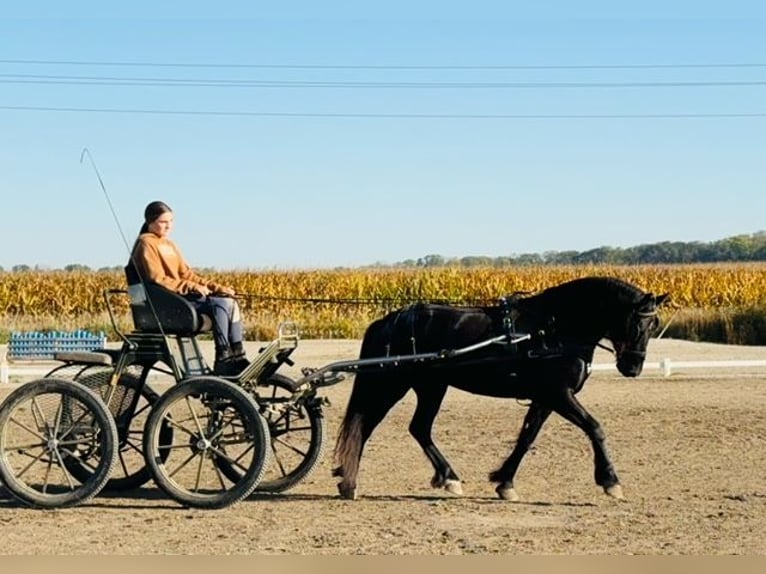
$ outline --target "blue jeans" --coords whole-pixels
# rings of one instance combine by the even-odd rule
[[[243,331],[239,306],[236,300],[231,297],[188,295],[186,297],[195,307],[198,311],[211,317],[213,324],[213,333],[216,349],[230,348],[234,344],[241,343],[243,339]]]

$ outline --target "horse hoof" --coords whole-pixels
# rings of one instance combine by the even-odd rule
[[[449,479],[444,481],[444,489],[448,492],[454,495],[459,496],[463,495],[462,483],[458,480],[451,480]]]
[[[500,499],[513,502],[518,502],[520,499],[514,488],[503,488],[499,486],[495,489]]]
[[[606,494],[616,499],[621,500],[625,500],[623,493],[622,488],[620,484],[616,484],[610,487],[606,487],[604,490]]]
[[[338,491],[341,498],[348,500],[357,500],[356,488],[345,487],[339,484],[338,487]]]

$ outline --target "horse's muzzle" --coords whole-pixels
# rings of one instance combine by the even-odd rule
[[[617,355],[617,369],[624,377],[636,377],[641,374],[646,355],[646,352],[633,350],[624,350]]]

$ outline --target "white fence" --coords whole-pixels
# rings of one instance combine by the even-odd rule
[[[664,377],[668,377],[674,373],[697,369],[726,369],[749,368],[764,368],[764,376],[766,376],[766,360],[751,359],[747,360],[703,360],[699,361],[677,360],[665,358],[659,361],[644,363],[644,372],[660,370]],[[31,361],[25,364],[9,364],[3,359],[0,363],[0,384],[19,383],[43,376],[60,363],[36,363]],[[591,365],[593,371],[616,371],[615,363],[599,363]]]
[[[673,360],[669,358],[665,358],[657,362],[644,362],[644,371],[649,370],[660,370],[665,377],[668,377],[675,372],[701,368],[716,369],[722,368],[726,369],[762,367],[766,367],[766,360],[719,360],[715,361],[711,360],[692,361],[684,360]],[[592,364],[592,370],[605,371],[616,370],[616,366],[614,363]],[[766,377],[766,370],[764,374]]]

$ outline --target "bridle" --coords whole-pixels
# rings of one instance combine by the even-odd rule
[[[646,351],[642,351],[633,349],[627,349],[618,351],[598,341],[597,346],[612,353],[618,361],[622,356],[630,356],[642,359],[645,359],[646,355]],[[658,316],[658,312],[656,309],[651,311],[640,311],[634,309],[631,313],[628,320],[629,325],[627,329],[629,331],[633,331],[633,326],[647,318]],[[639,330],[633,340],[637,340],[643,332]]]

